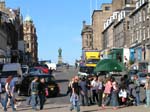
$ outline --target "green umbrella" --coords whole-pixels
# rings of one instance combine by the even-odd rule
[[[118,60],[108,59],[102,59],[104,60],[100,60],[97,64],[94,70],[94,72],[99,72],[103,71],[108,72],[114,72],[112,71],[116,72],[120,72],[123,71],[123,68],[119,62],[116,61]]]

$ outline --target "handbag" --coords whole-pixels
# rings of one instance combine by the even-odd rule
[[[45,96],[49,96],[48,88],[46,88],[45,91]]]

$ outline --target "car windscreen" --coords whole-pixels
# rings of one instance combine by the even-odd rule
[[[86,63],[89,64],[97,64],[99,60],[100,59],[88,59]]]
[[[35,77],[39,77],[39,79],[40,79],[44,78],[46,83],[49,82],[53,82],[51,81],[55,82],[55,78],[54,77],[47,74],[48,75],[43,74],[45,75],[32,75],[28,76],[32,81],[34,78]]]
[[[94,67],[80,67],[79,72],[84,72],[85,73],[92,74],[94,69]]]
[[[44,78],[46,83],[55,82],[55,78],[50,76],[51,77],[46,77]]]
[[[26,73],[27,69],[28,68],[21,68],[23,73]]]
[[[84,67],[80,67],[79,70],[79,72],[86,72],[86,69],[88,68]]]

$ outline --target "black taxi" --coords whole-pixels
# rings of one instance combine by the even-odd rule
[[[46,97],[54,97],[58,96],[60,92],[59,85],[57,84],[54,76],[47,74],[39,74],[41,75],[37,74],[39,75],[33,74],[31,75],[29,75],[25,77],[24,78],[22,81],[22,83],[17,87],[16,87],[18,95],[23,95],[27,96],[25,95],[29,96],[30,94],[30,89],[31,83],[35,76],[40,78],[38,79],[40,80],[42,78],[46,79],[45,80],[46,87],[48,91],[48,96]]]

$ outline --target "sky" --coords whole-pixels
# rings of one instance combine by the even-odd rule
[[[63,62],[71,64],[75,64],[74,63],[76,59],[80,59],[82,51],[82,40],[81,36],[82,24],[83,26],[82,21],[86,20],[86,24],[91,24],[91,17],[93,10],[100,9],[101,4],[104,3],[111,3],[111,0],[5,0],[6,4],[6,7],[13,8],[15,9],[19,7],[21,10],[21,15],[22,13],[24,19],[26,18],[25,17],[29,15],[32,19],[37,31],[38,41],[38,55],[39,61],[44,60],[50,60],[53,62],[57,63],[58,61],[58,49],[61,48],[62,50],[62,56]]]

